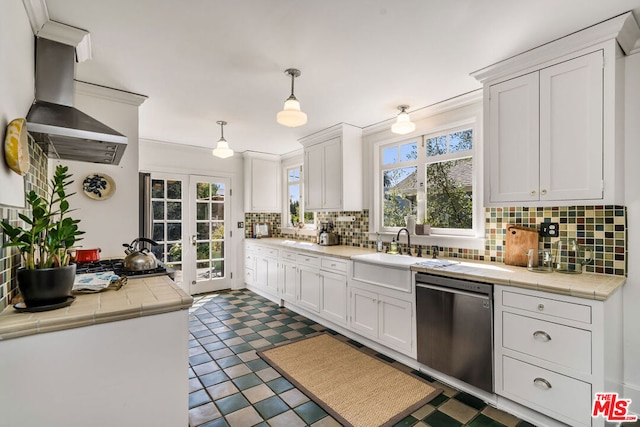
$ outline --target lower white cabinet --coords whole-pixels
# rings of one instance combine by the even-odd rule
[[[621,392],[622,374],[623,369],[621,336],[622,316],[621,292],[617,292],[604,301],[551,294],[532,290],[494,285],[495,393],[570,425],[581,426],[604,426],[604,418],[591,418],[591,409],[595,392]]]
[[[320,315],[326,319],[345,326],[347,319],[347,279],[345,274],[341,274],[320,270]]]
[[[256,261],[254,285],[271,294],[276,295],[278,294],[278,253],[277,249],[273,250],[268,250],[262,247],[258,247],[258,252],[256,256]]]
[[[411,353],[413,349],[414,316],[411,302],[357,287],[351,287],[351,302],[350,325],[351,329],[363,335],[373,339],[389,347],[405,353]]]
[[[295,303],[296,297],[296,290],[298,286],[299,278],[299,274],[297,264],[291,261],[281,261],[280,267],[279,292],[280,297],[284,300],[291,303]]]
[[[320,271],[315,267],[304,265],[299,265],[299,276],[298,293],[296,301],[300,306],[317,313],[320,311]]]

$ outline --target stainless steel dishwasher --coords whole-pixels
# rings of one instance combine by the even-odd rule
[[[417,358],[420,363],[489,392],[493,392],[493,285],[421,273],[416,273],[417,352]]]

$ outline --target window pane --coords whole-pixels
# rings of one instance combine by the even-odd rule
[[[208,260],[210,257],[210,244],[207,242],[202,242],[197,244],[197,259],[200,260]]]
[[[289,185],[289,224],[294,226],[300,222],[300,187],[299,183],[294,185]]]
[[[182,223],[179,222],[175,223],[167,223],[167,231],[168,239],[166,240],[173,241],[177,241],[181,240],[181,224]]]
[[[153,219],[156,220],[163,220],[164,218],[164,202],[162,201],[153,201],[152,203],[153,215]]]
[[[205,200],[209,199],[210,193],[210,186],[208,183],[204,183],[198,182],[196,185],[196,189],[197,199],[200,200]]]
[[[417,159],[417,142],[413,142],[411,143],[402,145],[400,148],[400,155],[401,161],[408,161]]]
[[[207,203],[197,203],[196,208],[197,212],[196,216],[197,220],[208,220],[209,218],[209,204]]]
[[[211,219],[216,220],[224,220],[224,204],[222,203],[211,203]]]
[[[383,171],[383,186],[384,190],[383,211],[383,225],[386,227],[394,227],[405,226],[406,222],[404,217],[410,214],[415,214],[416,208],[417,194],[416,185],[417,167],[408,167],[404,168],[399,168]]]
[[[164,237],[164,224],[162,223],[154,223],[153,226],[153,235],[152,239],[155,241],[160,242],[165,240]]]
[[[154,198],[164,198],[164,181],[160,180],[152,180],[151,193],[151,197]]]
[[[426,217],[428,222],[432,227],[441,228],[471,229],[473,220],[472,191],[472,158],[466,158],[457,160],[440,162],[427,165],[426,172]]]
[[[224,201],[224,195],[225,191],[224,184],[212,184],[212,200],[217,201]]]
[[[167,181],[167,198],[170,199],[181,199],[181,181],[169,181],[171,180]]]
[[[431,157],[432,156],[442,155],[447,153],[446,136],[439,136],[435,137],[426,139],[427,156]]]
[[[383,150],[383,165],[393,164],[398,162],[398,147],[391,147]]]
[[[472,129],[466,130],[450,134],[450,145],[449,149],[451,153],[456,152],[467,151],[472,149]]]
[[[169,248],[167,257],[167,261],[170,262],[178,262],[182,260],[182,248],[180,243],[176,243],[174,244],[169,244],[168,247]]]
[[[305,224],[309,224],[313,225],[315,223],[314,218],[314,212],[305,212],[304,215],[304,220]]]
[[[300,168],[297,168],[293,169],[289,169],[288,172],[288,181],[291,182],[295,182],[300,180]]]
[[[209,239],[210,234],[209,233],[209,223],[207,222],[205,223],[198,223],[196,224],[197,238],[199,240],[205,240]]]
[[[181,220],[182,218],[181,213],[181,202],[167,202],[167,219],[170,220]]]

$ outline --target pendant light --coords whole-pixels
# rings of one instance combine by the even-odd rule
[[[295,127],[303,125],[307,123],[307,116],[305,112],[300,111],[300,104],[294,95],[294,81],[295,77],[299,77],[301,73],[299,69],[290,68],[285,70],[285,74],[291,76],[291,95],[285,101],[283,110],[277,113],[277,122],[282,125],[289,127]]]
[[[401,105],[397,107],[400,112],[397,117],[396,122],[392,125],[391,130],[393,133],[403,135],[415,131],[415,123],[411,122],[409,115],[406,111],[409,107],[408,105]]]
[[[216,123],[221,126],[221,137],[217,144],[216,148],[212,150],[212,154],[217,157],[224,159],[229,157],[233,155],[234,151],[229,147],[228,142],[224,139],[224,135],[223,128],[227,123],[226,121],[217,121]]]

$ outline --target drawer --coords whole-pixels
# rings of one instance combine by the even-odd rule
[[[245,272],[244,283],[252,285],[254,282],[254,271],[253,269],[245,268]]]
[[[262,246],[257,246],[257,252],[264,256],[273,257],[277,258],[279,255],[279,250],[275,248],[268,247]]]
[[[326,270],[330,270],[338,272],[346,273],[347,269],[347,262],[343,260],[339,260],[335,258],[321,258],[321,268]]]
[[[311,255],[301,254],[297,254],[296,259],[297,262],[301,264],[312,266],[320,267],[321,263],[321,261],[320,257]]]
[[[549,316],[572,320],[588,324],[591,324],[591,306],[546,298],[525,295],[517,292],[503,291],[503,305]]]
[[[281,257],[286,260],[295,261],[297,256],[296,252],[286,251],[282,251]]]
[[[255,265],[256,255],[252,253],[245,253],[245,266],[248,267],[253,268]]]
[[[502,346],[509,349],[513,350],[586,373],[591,373],[591,332],[584,330],[511,313],[503,312],[502,322],[503,326]]]
[[[505,396],[524,404],[556,418],[556,414],[564,417],[563,421],[571,420],[570,424],[591,425],[591,384],[511,358],[503,355],[502,364],[503,389]]]

